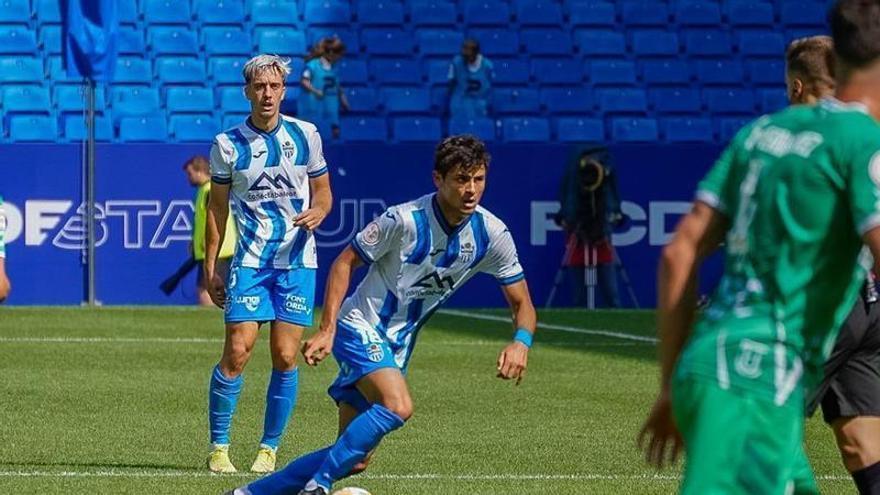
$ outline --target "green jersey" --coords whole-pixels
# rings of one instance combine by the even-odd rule
[[[709,376],[723,388],[740,387],[765,396],[780,405],[803,401],[803,385],[810,388],[821,378],[822,366],[841,324],[852,305],[868,264],[865,256],[860,264],[861,235],[880,224],[880,127],[861,105],[845,104],[830,98],[815,106],[797,106],[760,118],[740,131],[699,186],[696,198],[726,215],[731,223],[726,236],[724,274],[711,303],[702,316],[679,361],[678,372]]]

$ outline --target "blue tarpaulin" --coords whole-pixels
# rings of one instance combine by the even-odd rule
[[[70,76],[99,81],[111,81],[117,54],[118,21],[116,0],[67,0],[62,2],[65,36],[64,42],[66,71]]]

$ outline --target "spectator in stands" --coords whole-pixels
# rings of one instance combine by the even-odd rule
[[[5,244],[6,218],[4,213],[2,196],[0,196],[0,303],[4,302],[11,290],[11,285],[5,270]]]
[[[462,46],[461,55],[454,56],[449,69],[450,105],[450,117],[455,118],[468,118],[485,117],[488,113],[488,101],[491,89],[491,85],[494,75],[492,62],[481,54],[479,44],[476,40],[466,39]]]
[[[208,158],[200,155],[192,158],[184,164],[183,169],[190,184],[197,189],[194,201],[194,219],[191,249],[198,270],[197,287],[198,303],[203,306],[214,306],[208,291],[208,283],[203,268],[203,264],[205,257],[205,238],[207,209],[211,185],[211,181]],[[217,265],[220,276],[225,280],[235,248],[237,237],[233,216],[231,214],[227,221],[223,245],[221,247]]]
[[[340,85],[338,75],[335,68],[336,63],[341,59],[345,51],[345,44],[337,36],[320,39],[305,58],[306,64],[301,77],[301,85],[303,89],[298,100],[298,118],[314,123],[323,134],[329,129],[334,139],[340,136],[339,120],[340,108],[346,112],[349,108],[348,102]]]

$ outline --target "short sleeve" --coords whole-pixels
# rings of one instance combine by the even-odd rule
[[[880,183],[880,143],[880,139],[868,140],[858,149],[850,163],[851,169],[848,177],[847,190],[854,222],[860,235],[864,234],[880,225]]]
[[[486,259],[481,269],[482,272],[487,273],[495,277],[498,282],[502,285],[510,285],[524,279],[524,272],[522,267],[519,262],[515,245],[510,232],[505,226],[502,231],[494,240],[490,245]]]
[[[351,243],[352,247],[366,264],[370,264],[380,259],[392,249],[399,249],[403,230],[402,220],[396,210],[389,209],[371,222],[355,236]]]
[[[308,134],[309,159],[307,165],[307,171],[309,178],[316,178],[327,173],[328,171],[327,165],[323,153],[322,139],[318,131],[316,130]]]
[[[218,135],[213,142],[210,154],[210,169],[212,182],[219,184],[228,184],[232,183],[233,157],[234,152],[231,146],[226,146],[221,140],[222,138]]]

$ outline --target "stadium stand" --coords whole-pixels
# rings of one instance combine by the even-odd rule
[[[824,32],[825,0],[607,0],[309,0],[117,0],[120,23],[116,77],[99,96],[98,139],[110,141],[207,141],[212,134],[246,116],[249,107],[241,92],[242,63],[261,50],[295,57],[285,109],[294,109],[303,55],[320,37],[338,35],[348,47],[338,68],[352,111],[342,119],[342,140],[419,142],[432,140],[447,132],[474,132],[490,140],[518,142],[599,140],[616,141],[724,142],[743,121],[785,105],[783,49],[791,38]],[[61,0],[2,0],[0,11],[0,141],[77,140],[86,134],[81,115],[84,104],[79,83],[62,69]],[[446,110],[448,63],[468,36],[477,39],[496,71],[489,118],[449,122]]]

